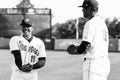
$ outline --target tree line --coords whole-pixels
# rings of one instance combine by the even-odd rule
[[[59,39],[62,39],[60,38],[65,39],[75,39],[76,37],[76,26],[77,20],[75,19],[71,19],[63,23],[56,23],[56,24],[52,26],[52,37]],[[114,17],[113,20],[110,20],[110,18],[106,18],[105,21],[106,24],[108,28],[109,33],[109,37],[112,38],[120,38],[120,23],[119,18]],[[84,25],[88,20],[82,17],[81,16],[78,20],[78,25],[77,23],[78,26],[79,38],[82,38],[83,28],[84,30]]]
[[[75,39],[76,37],[76,25],[78,26],[79,39],[83,38],[82,37],[82,35],[84,27],[85,24],[88,20],[82,17],[80,17],[80,19],[79,17],[77,21],[76,19],[71,19],[66,21],[63,23],[57,23],[51,26],[51,27],[38,32],[38,33],[34,35],[42,39],[50,38],[61,39]],[[106,24],[108,28],[109,33],[109,37],[112,38],[120,38],[120,19],[115,17],[114,16],[113,20],[110,20],[110,18],[106,18],[105,21]],[[3,32],[5,33],[1,33],[1,30],[0,33],[0,37],[7,38],[9,38],[13,36],[14,35],[16,35],[15,32],[10,32],[9,30],[9,32],[5,30],[7,33]],[[78,23],[79,24],[75,24],[77,23],[78,20]]]

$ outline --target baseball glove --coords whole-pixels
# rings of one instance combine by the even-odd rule
[[[76,47],[73,43],[72,45],[69,45],[67,49],[68,54],[69,54],[73,55],[78,54],[77,49],[77,45]]]
[[[20,69],[21,71],[26,72],[30,72],[32,69],[33,68],[32,65],[28,64],[23,65]]]

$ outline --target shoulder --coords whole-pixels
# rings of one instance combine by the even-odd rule
[[[34,36],[33,38],[35,41],[40,43],[41,44],[45,43],[42,41],[44,40],[42,40],[39,38]]]
[[[87,26],[90,26],[95,27],[93,26],[98,26],[102,23],[104,23],[104,19],[99,15],[97,15],[95,16],[86,23]]]
[[[9,39],[11,40],[16,40],[21,37],[19,36],[14,36]]]
[[[97,26],[99,26],[101,28],[102,27],[106,27],[105,19],[101,16],[100,15],[96,15],[93,20],[94,21],[94,25]]]
[[[10,38],[9,45],[13,45],[18,42],[19,38],[18,40],[19,36],[14,36]]]
[[[91,21],[98,23],[99,22],[105,22],[105,20],[102,16],[98,15],[96,15]]]

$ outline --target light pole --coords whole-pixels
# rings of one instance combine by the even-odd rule
[[[76,18],[76,26],[75,24],[76,28],[76,39],[79,39],[79,29],[78,25],[79,21],[79,18]]]

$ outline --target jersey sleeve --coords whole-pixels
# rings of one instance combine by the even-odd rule
[[[9,43],[10,51],[17,50],[19,50],[18,41],[17,37],[15,36],[11,38]]]
[[[96,32],[96,28],[97,26],[91,22],[89,22],[85,24],[85,27],[83,31],[83,36],[82,41],[86,41],[90,43],[92,43],[93,40]]]
[[[40,41],[39,52],[39,54],[40,52],[39,57],[46,57],[46,53],[45,46],[43,41]]]

